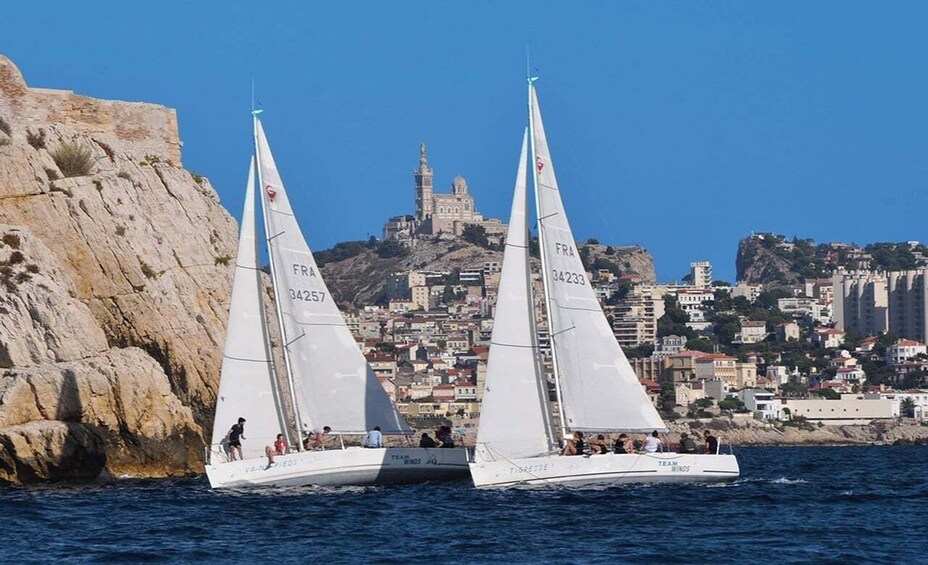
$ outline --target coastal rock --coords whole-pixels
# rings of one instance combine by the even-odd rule
[[[23,425],[0,429],[0,484],[9,483],[13,484],[66,479],[91,479],[100,475],[106,463],[106,456],[101,439],[84,425],[68,422],[42,420],[29,422]]]
[[[65,363],[41,365],[26,369],[8,369],[0,377],[0,437],[7,437],[9,442],[0,441],[0,461],[28,461],[28,468],[66,469],[68,458],[79,452],[82,461],[104,461],[99,467],[117,475],[163,476],[196,472],[201,469],[199,462],[202,431],[194,422],[192,412],[172,392],[167,378],[160,366],[142,350],[135,348],[109,351],[103,355]],[[55,449],[23,451],[23,445],[54,445]],[[27,480],[33,475],[19,476],[8,471],[7,481],[16,482]],[[80,424],[66,429],[55,424]],[[46,461],[40,461],[42,452],[46,454]],[[93,439],[86,439],[84,432],[91,434]],[[41,478],[60,478],[38,474]]]
[[[29,88],[14,65],[0,55],[0,259],[0,367],[10,368],[3,380],[6,392],[0,402],[0,436],[33,437],[34,445],[66,443],[81,452],[93,453],[97,443],[84,440],[83,432],[93,434],[105,451],[105,470],[115,473],[157,475],[189,473],[202,465],[203,429],[211,425],[230,290],[237,229],[208,180],[181,168],[176,112],[154,104],[98,100],[63,91]],[[50,382],[73,370],[80,395],[81,414],[21,406],[24,382]],[[46,463],[22,467],[47,469],[47,474],[26,472],[19,480],[53,479],[68,474],[61,455],[51,448]],[[54,159],[59,150],[76,147],[90,156],[85,166],[67,170]],[[25,451],[5,451],[2,457],[15,460]],[[82,426],[61,428],[52,425],[61,421]]]
[[[867,425],[856,425],[822,426],[807,423],[802,426],[789,426],[756,420],[749,417],[731,419],[727,418],[717,418],[709,420],[679,420],[668,425],[671,431],[670,438],[672,442],[678,441],[681,432],[702,434],[703,430],[708,429],[718,436],[723,443],[739,446],[758,445],[766,446],[779,445],[840,445],[857,444],[866,445],[899,443],[904,444],[911,444],[928,441],[928,426],[924,426],[912,419],[876,420]]]

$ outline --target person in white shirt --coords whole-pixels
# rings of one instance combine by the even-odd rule
[[[654,453],[662,450],[663,445],[662,442],[658,436],[658,432],[656,430],[645,440],[644,451],[647,453]]]
[[[324,445],[327,437],[331,430],[330,426],[324,426],[321,431],[317,429],[311,431],[303,441],[303,446],[305,450],[309,450],[324,449]]]
[[[362,444],[366,448],[382,448],[383,446],[382,434],[379,426],[375,426],[372,430],[367,432]]]

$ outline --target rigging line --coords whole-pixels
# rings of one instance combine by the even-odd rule
[[[239,265],[237,262],[235,265],[236,268],[245,269],[243,270],[257,271],[261,269],[257,267],[252,267],[243,265]]]
[[[559,212],[555,212],[539,218],[537,219],[538,223],[539,223],[546,219],[559,215]]]
[[[503,343],[491,341],[491,345],[495,345],[500,346],[517,348],[534,349],[538,349],[538,347],[534,345],[519,345],[515,344]]]
[[[549,185],[539,182],[539,186],[549,189],[557,191],[559,191],[558,187],[553,185]]]
[[[260,360],[258,359],[251,359],[236,357],[228,355],[223,355],[224,358],[232,360],[245,362],[262,363],[267,363],[270,361],[267,359]]]
[[[334,327],[341,326],[344,324],[338,322],[334,323],[325,323],[309,322],[305,322],[297,321],[297,324],[301,326],[326,327]]]
[[[287,348],[292,344],[298,340],[306,336],[306,335],[305,331],[304,333],[290,341],[291,342],[286,343],[284,347],[288,347]]]
[[[507,247],[511,247],[523,249],[528,249],[528,246],[524,245],[520,245],[507,243],[504,245]]]
[[[575,325],[572,326],[564,329],[554,333],[549,336],[552,338],[569,331],[576,329]]]
[[[576,307],[567,306],[563,306],[558,304],[557,308],[565,310],[575,311],[592,312],[594,313],[603,311],[600,309],[596,309]]]
[[[282,231],[268,238],[267,241],[269,243],[276,238],[286,233],[286,231]]]
[[[277,214],[293,217],[294,217],[294,213],[289,213],[274,209],[271,209],[270,212]]]

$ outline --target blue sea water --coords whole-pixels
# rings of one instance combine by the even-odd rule
[[[322,563],[491,562],[631,563],[652,562],[719,563],[767,562],[866,563],[928,562],[928,447],[794,447],[737,449],[743,477],[725,484],[628,486],[596,489],[574,489],[477,491],[467,482],[386,487],[212,491],[204,478],[181,480],[132,480],[49,486],[0,488],[0,556],[3,562],[276,562]]]

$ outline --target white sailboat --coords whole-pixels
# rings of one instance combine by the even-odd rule
[[[301,450],[301,437],[328,425],[335,436],[363,434],[378,425],[384,435],[408,435],[412,433],[402,416],[397,412],[358,347],[327,288],[297,222],[256,112],[254,120],[255,152],[249,172],[216,411],[206,473],[213,488],[264,485],[287,486],[313,485],[326,486],[415,482],[465,477],[468,471],[466,450],[410,447],[382,448],[343,447],[323,450]],[[256,179],[259,186],[277,317],[280,327],[291,411],[285,409],[284,395],[275,371],[269,333],[264,313],[258,258],[254,199]],[[224,442],[227,431],[241,417],[246,419],[242,445],[243,459],[233,460]],[[275,442],[277,434],[284,434],[291,452],[276,456],[271,466],[264,450]]]
[[[506,243],[476,445],[470,469],[476,487],[606,484],[629,482],[670,482],[727,480],[739,476],[739,467],[734,455],[653,453],[560,456],[548,399],[547,384],[541,364],[535,320],[529,256],[527,185],[528,169],[531,162],[537,216],[542,275],[561,437],[571,432],[639,432],[667,431],[664,423],[646,395],[611,330],[586,275],[563,206],[540,113],[534,80],[529,78],[529,125],[523,140]]]

